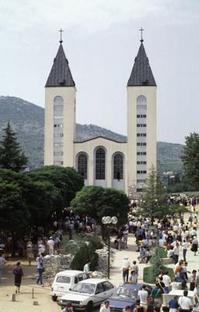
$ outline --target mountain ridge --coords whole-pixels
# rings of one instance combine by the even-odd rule
[[[30,168],[36,168],[43,165],[44,153],[43,149],[44,137],[44,108],[41,107],[35,104],[17,97],[11,96],[0,96],[0,137],[2,134],[2,129],[6,127],[8,120],[16,133],[18,140],[26,154],[29,160],[29,164]],[[182,164],[181,157],[183,150],[183,145],[178,143],[172,143],[159,141],[157,144],[158,171],[162,172],[165,171],[182,171]],[[128,141],[126,136],[104,128],[91,124],[82,125],[80,124],[76,124],[76,135],[75,142],[81,142],[98,137],[104,137],[122,143]]]

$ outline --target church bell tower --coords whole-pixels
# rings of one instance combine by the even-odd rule
[[[148,174],[152,166],[156,169],[157,156],[156,147],[157,142],[156,135],[156,91],[157,87],[144,47],[142,33],[143,29],[141,27],[141,37],[139,50],[134,62],[131,74],[127,84],[127,122],[128,144],[127,150],[128,156],[128,184],[129,192],[133,190],[137,192],[141,192],[145,183]]]
[[[75,123],[75,112],[76,90],[75,85],[63,47],[62,34],[62,29],[60,32],[60,38],[58,51],[53,63],[52,67],[45,86],[45,119],[44,152],[44,165],[54,165],[67,167],[68,166],[73,167],[74,151]]]

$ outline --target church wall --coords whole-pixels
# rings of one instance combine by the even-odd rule
[[[81,143],[74,143],[74,165],[76,169],[77,167],[76,155],[81,152],[85,152],[88,156],[88,178],[86,182],[90,185],[94,185],[106,187],[114,187],[114,186],[118,189],[122,189],[126,191],[127,188],[125,183],[127,175],[126,163],[127,155],[127,143],[120,143],[109,140],[102,138],[97,138],[92,140]],[[106,159],[105,168],[106,173],[105,180],[95,180],[95,152],[97,147],[103,147],[105,150]],[[124,179],[119,182],[113,181],[113,155],[117,152],[121,152],[124,156]]]

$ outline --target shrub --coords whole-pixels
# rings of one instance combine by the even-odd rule
[[[71,269],[82,270],[83,270],[84,265],[89,262],[90,262],[90,270],[93,271],[95,270],[98,264],[98,254],[96,254],[95,250],[103,247],[103,245],[101,242],[100,238],[96,236],[91,236],[93,237],[86,237],[87,243],[84,242],[80,247],[76,253],[72,261],[71,265]]]
[[[85,244],[81,246],[75,255],[72,261],[71,265],[71,269],[76,270],[83,270],[84,265],[89,262],[89,249],[87,244]]]
[[[161,272],[160,271],[162,270],[165,271],[167,271],[169,276],[170,276],[171,280],[174,281],[174,272],[172,268],[170,268],[163,266],[162,267],[158,274],[156,270],[154,270],[154,266],[149,266],[151,267],[145,267],[143,271],[143,280],[145,283],[154,284],[156,280],[157,275]]]
[[[145,283],[155,283],[157,277],[161,271],[168,271],[168,273],[171,279],[174,280],[174,273],[172,268],[168,268],[163,265],[162,262],[162,258],[164,258],[168,255],[167,254],[166,250],[162,247],[156,247],[150,260],[150,262],[152,265],[152,266],[144,268],[143,275],[143,279]]]

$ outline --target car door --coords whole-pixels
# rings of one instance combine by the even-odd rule
[[[104,288],[102,283],[98,283],[96,286],[95,294],[94,299],[93,301],[95,305],[100,305],[104,300]]]
[[[112,285],[109,281],[105,281],[101,284],[103,285],[104,293],[104,299],[106,299],[112,296],[114,291],[114,288],[113,283]]]

